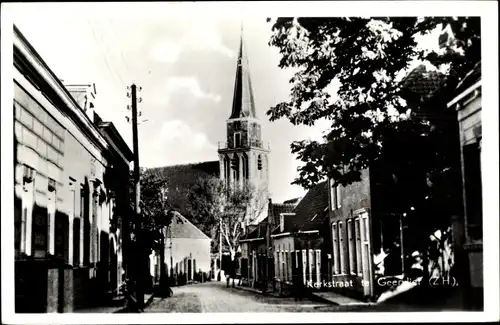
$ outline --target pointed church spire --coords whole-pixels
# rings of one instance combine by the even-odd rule
[[[246,56],[246,52],[244,47],[243,34],[243,22],[241,28],[240,42],[237,65],[232,109],[230,119],[241,118],[246,117],[257,118],[255,111],[255,107],[253,95],[253,92],[249,70],[248,60]]]

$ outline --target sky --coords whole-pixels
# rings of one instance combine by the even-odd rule
[[[13,8],[13,18],[16,25],[56,75],[66,84],[96,83],[96,111],[104,120],[112,122],[132,149],[132,130],[126,119],[130,114],[126,106],[130,104],[126,88],[133,83],[142,88],[138,95],[143,100],[138,106],[141,113],[139,129],[139,150],[141,167],[154,167],[217,160],[218,141],[225,141],[225,121],[230,116],[241,22],[244,27],[243,35],[249,62],[257,114],[262,124],[264,141],[270,142],[270,190],[273,201],[277,202],[305,195],[305,190],[290,184],[297,175],[297,167],[301,165],[290,152],[290,145],[294,140],[313,139],[319,140],[328,123],[319,123],[312,127],[294,126],[287,119],[270,122],[264,113],[272,106],[288,99],[292,72],[278,68],[279,55],[277,49],[268,45],[272,25],[266,22],[266,16],[222,15],[204,14],[201,7],[195,4],[157,3],[146,6],[114,3],[115,8],[126,9],[129,15],[117,10],[102,10],[99,3],[86,4],[82,13],[82,4],[52,4],[18,3]]]

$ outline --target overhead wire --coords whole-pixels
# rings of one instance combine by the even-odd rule
[[[104,60],[104,62],[107,68],[111,75],[113,75],[117,80],[120,85],[125,89],[126,85],[123,80],[121,76],[116,70],[112,68],[105,50],[103,50],[103,48],[97,37],[94,26],[92,24],[89,19],[86,19],[87,23],[88,23],[92,33],[94,39],[101,53]],[[102,39],[102,33],[101,35],[101,41]]]

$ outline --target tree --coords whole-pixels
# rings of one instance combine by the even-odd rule
[[[479,18],[435,18],[386,17],[380,18],[280,18],[273,24],[270,45],[278,48],[281,55],[279,67],[298,69],[291,81],[290,101],[280,103],[270,109],[267,113],[271,121],[286,117],[294,124],[312,125],[321,118],[331,120],[331,128],[324,138],[325,142],[309,141],[293,142],[291,149],[305,165],[299,169],[299,176],[293,183],[309,188],[325,176],[332,177],[338,183],[344,185],[359,180],[360,171],[381,156],[383,147],[393,138],[394,132],[405,131],[417,126],[428,131],[433,129],[429,119],[418,119],[417,114],[422,105],[408,106],[401,77],[412,61],[417,58],[428,60],[440,66],[449,64],[447,85],[452,88],[474,65],[480,58]],[[442,39],[444,47],[441,53],[428,53],[418,48],[415,36],[428,33],[439,26],[452,29],[453,36],[448,32],[443,34]],[[340,84],[335,100],[326,89],[335,78]]]
[[[144,257],[149,256],[152,251],[159,251],[161,258],[161,271],[160,282],[162,289],[169,289],[165,278],[164,243],[166,231],[173,221],[182,222],[180,218],[175,218],[177,212],[171,206],[164,196],[165,180],[156,174],[147,172],[145,169],[140,169],[140,184],[141,188],[140,199],[140,208],[141,228],[139,231],[136,227],[135,219],[130,220],[130,229],[132,229],[132,243],[134,246],[134,251],[138,260],[142,260],[140,254]],[[136,261],[136,266],[142,265]],[[130,188],[130,192],[133,192],[133,188]],[[133,201],[134,196],[130,195]]]
[[[294,125],[314,125],[317,120],[327,119],[332,123],[322,141],[299,141],[291,144],[291,151],[305,164],[298,169],[299,174],[293,183],[309,188],[326,177],[334,179],[336,184],[347,185],[360,180],[360,172],[370,166],[392,162],[388,167],[398,196],[393,200],[398,212],[412,211],[415,232],[420,250],[426,250],[429,235],[435,229],[448,225],[449,215],[455,213],[461,214],[460,167],[456,113],[446,109],[446,104],[456,86],[481,58],[480,18],[429,17],[425,18],[409,17],[345,18],[279,18],[273,24],[270,45],[279,48],[280,57],[279,68],[291,68],[296,71],[291,80],[290,100],[271,107],[267,113],[271,121],[286,117]],[[416,90],[407,74],[407,69],[414,60],[421,60],[428,68],[420,72],[420,77],[439,80],[439,88],[427,93]],[[426,51],[418,47],[416,36],[429,33],[437,28],[441,29],[439,40],[442,48],[438,51]],[[330,94],[329,88],[335,80],[339,86],[336,94]]]
[[[214,225],[213,218],[202,218],[197,215],[192,213],[193,211],[190,206],[190,202],[188,196],[192,188],[199,183],[199,179],[212,177],[217,175],[219,167],[219,161],[210,161],[201,163],[187,164],[148,169],[147,172],[157,175],[158,179],[162,179],[166,198],[169,208],[174,209],[183,215],[187,219],[208,236],[210,236]]]
[[[216,252],[219,248],[219,242],[220,236],[222,236],[223,248],[230,252],[233,259],[239,247],[239,240],[243,232],[244,220],[253,221],[257,213],[252,216],[247,215],[249,211],[248,207],[258,196],[252,185],[228,187],[224,181],[216,177],[210,177],[208,178],[199,178],[197,184],[192,187],[188,195],[189,207],[190,214],[196,218],[200,224],[202,222],[211,227],[212,247],[212,251]],[[262,209],[262,205],[257,205],[258,209]]]

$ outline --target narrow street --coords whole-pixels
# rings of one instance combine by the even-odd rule
[[[292,298],[282,298],[269,296],[236,288],[227,288],[225,283],[221,282],[205,282],[207,283],[189,285],[173,288],[174,295],[172,297],[165,299],[156,298],[145,310],[146,313],[195,313],[268,312],[386,312],[395,311],[406,312],[411,311],[416,312],[446,310],[446,308],[434,308],[410,305],[403,303],[384,304],[374,305],[337,305],[308,300],[296,301]]]
[[[156,301],[152,303],[146,311],[152,313],[177,312],[205,312],[209,313],[214,312],[311,312],[320,311],[317,309],[329,309],[329,305],[308,300],[304,300],[295,302],[293,298],[278,298],[261,295],[235,288],[226,288],[226,284],[221,282],[206,282],[208,283],[190,285],[173,288],[174,296],[170,298]]]

